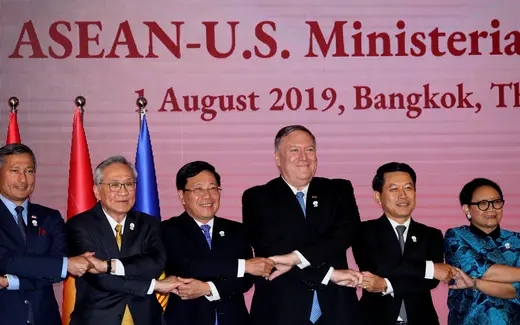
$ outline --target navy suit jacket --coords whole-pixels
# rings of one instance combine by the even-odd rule
[[[95,252],[95,256],[102,260],[119,259],[125,267],[125,276],[119,276],[111,274],[86,274],[82,277],[76,279],[76,298],[74,310],[71,316],[71,325],[121,325],[126,304],[129,308],[135,325],[162,325],[162,309],[154,292],[148,296],[147,292],[153,278],[158,278],[164,269],[165,257],[160,234],[160,222],[154,217],[144,213],[131,211],[127,213],[123,234],[122,247],[119,252],[114,233],[103,211],[100,202],[91,209],[69,219],[66,224],[69,235],[69,247],[73,255],[79,255],[88,251]]]
[[[63,219],[58,211],[40,205],[29,203],[28,210],[27,243],[25,245],[19,229],[12,215],[4,204],[0,200],[0,274],[9,274],[18,276],[20,283],[19,290],[0,289],[0,320],[1,324],[18,325],[26,325],[28,317],[28,307],[27,300],[31,303],[35,320],[38,325],[61,325],[61,319],[58,306],[53,289],[53,284],[62,281],[61,274],[63,263],[63,257],[67,255],[66,232]],[[36,227],[31,221],[36,220]]]
[[[357,240],[353,247],[353,252],[360,271],[368,271],[383,278],[389,279],[394,291],[394,296],[389,294],[384,296],[380,293],[370,293],[364,289],[360,302],[364,325],[395,325],[400,310],[401,302],[404,299],[409,325],[438,325],[439,321],[432,301],[431,290],[437,286],[440,281],[432,279],[425,279],[426,261],[430,260],[436,263],[443,263],[443,237],[441,231],[417,222],[412,219],[408,230],[404,253],[402,253],[397,235],[387,217],[384,215],[377,219],[362,222]]]
[[[248,314],[243,294],[251,288],[253,283],[252,276],[247,274],[242,278],[237,278],[238,259],[248,259],[252,257],[252,250],[246,239],[244,227],[240,223],[222,218],[214,217],[212,241],[211,250],[199,226],[186,212],[179,216],[162,222],[163,238],[167,255],[166,274],[189,278],[193,278],[203,281],[213,281],[220,295],[220,300],[211,303],[205,296],[190,300],[182,300],[177,296],[171,293],[165,315],[167,325],[214,325],[216,312],[218,316],[218,325],[248,325]]]
[[[355,289],[336,285],[331,280],[326,286],[321,283],[331,266],[337,269],[348,269],[346,251],[353,243],[360,220],[359,214],[351,182],[346,180],[315,177],[310,182],[306,198],[306,215],[305,217],[296,197],[285,181],[280,177],[264,185],[251,188],[243,193],[243,221],[256,256],[266,257],[290,253],[296,249],[311,263],[309,267],[301,269],[296,266],[286,273],[270,282],[259,276],[255,278],[255,290],[251,308],[251,324],[256,325],[266,324],[273,325],[306,325],[310,323],[309,319],[313,298],[313,291],[317,291],[322,314],[316,325],[357,325],[359,320],[358,300]]]

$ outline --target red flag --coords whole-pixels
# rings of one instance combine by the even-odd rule
[[[21,143],[21,139],[18,127],[17,118],[17,113],[11,111],[10,114],[10,118],[8,128],[6,144],[19,143]]]
[[[73,122],[69,174],[69,180],[67,210],[67,220],[72,217],[91,208],[95,205],[96,201],[93,191],[93,177],[88,145],[83,125],[82,114],[81,110],[77,109],[74,116]],[[64,282],[63,301],[62,324],[67,325],[70,321],[70,315],[74,308],[76,291],[74,278],[70,276]]]

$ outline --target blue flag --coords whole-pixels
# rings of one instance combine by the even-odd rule
[[[156,217],[161,220],[159,201],[153,154],[149,132],[145,115],[144,114],[142,121],[137,147],[136,159],[136,163],[135,163],[138,174],[136,188],[136,201],[134,207],[135,211],[143,212]]]

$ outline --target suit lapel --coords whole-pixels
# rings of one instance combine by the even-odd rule
[[[131,246],[139,232],[136,229],[136,225],[138,224],[137,219],[137,214],[140,212],[135,212],[129,211],[126,216],[125,225],[123,233],[121,252],[123,254],[129,255]]]
[[[320,220],[320,215],[326,215],[321,212],[324,206],[323,201],[320,207],[319,201],[323,196],[323,192],[321,187],[313,180],[310,184],[307,192],[306,199],[306,219],[312,222],[319,222],[319,221],[323,222],[325,220]]]
[[[203,252],[210,252],[211,250],[202,231],[194,219],[185,212],[179,216],[180,220],[182,221],[181,225],[186,236],[192,240],[194,245],[198,248],[196,249]],[[215,236],[215,231],[213,234],[213,239]],[[212,244],[213,246],[213,241]]]
[[[27,237],[36,237],[38,234],[38,228],[41,227],[43,222],[44,222],[43,217],[38,215],[34,205],[32,205],[29,201],[28,205],[27,220]]]
[[[93,211],[97,220],[95,223],[95,229],[100,235],[101,241],[106,249],[108,253],[110,258],[115,257],[119,257],[120,252],[116,242],[115,235],[107,218],[102,208],[100,203],[98,202],[94,208]]]
[[[379,218],[381,229],[380,233],[381,235],[381,240],[384,245],[386,245],[391,252],[392,256],[400,256],[405,255],[401,251],[401,246],[400,248],[399,240],[394,229],[392,225],[385,214]],[[405,244],[405,248],[404,252],[406,252],[406,242]]]
[[[5,233],[8,236],[10,236],[22,245],[24,245],[23,238],[17,225],[16,221],[11,213],[0,199],[0,221],[4,226],[6,230]]]
[[[282,214],[285,218],[289,218],[288,222],[293,223],[302,223],[305,221],[306,217],[303,212],[298,200],[293,192],[286,182],[280,177],[277,180],[275,189],[276,191],[275,196],[278,203],[276,208],[282,210]],[[308,209],[306,206],[306,212]]]

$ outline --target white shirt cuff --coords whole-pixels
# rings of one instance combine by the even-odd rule
[[[321,283],[324,285],[328,285],[329,282],[331,278],[334,268],[332,267],[330,267],[329,270],[323,279]]]
[[[297,250],[294,251],[294,252],[299,258],[301,262],[302,263],[298,264],[296,265],[301,269],[303,269],[311,265],[309,261]]]
[[[426,265],[425,276],[426,279],[433,279],[434,275],[434,263],[431,261],[426,261]]]
[[[154,292],[155,282],[157,280],[153,279],[152,278],[150,286],[147,292],[147,295],[151,295]]]
[[[218,291],[216,287],[213,282],[210,281],[206,282],[210,287],[211,295],[212,296],[205,296],[208,300],[209,301],[215,301],[220,300],[220,296]]]
[[[116,263],[116,269],[111,271],[111,274],[121,276],[125,276],[125,271],[124,266],[120,260],[118,259],[113,259]]]
[[[381,294],[384,296],[389,294],[393,297],[394,296],[393,292],[393,288],[390,282],[387,278],[384,278],[385,281],[387,286],[387,290]]]
[[[237,278],[243,278],[245,274],[245,259],[239,259],[238,261],[238,265]]]

